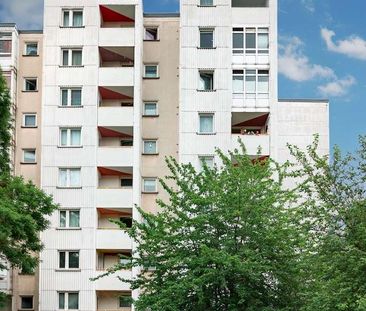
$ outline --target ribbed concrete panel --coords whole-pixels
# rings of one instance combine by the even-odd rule
[[[100,279],[95,282],[95,286],[96,290],[122,291],[127,290],[129,289],[129,285],[120,281],[117,276],[127,279],[131,279],[132,277],[132,272],[129,270],[123,270],[125,271],[120,271],[113,275],[107,276]],[[106,271],[98,271],[99,274],[102,274]]]
[[[133,117],[134,111],[133,107],[100,107],[98,110],[98,126],[106,127],[121,126],[133,126]]]
[[[82,249],[74,247],[70,244],[67,248],[63,249],[55,249],[54,243],[51,243],[50,248],[43,251],[41,255],[42,265],[42,271],[50,273],[54,273],[59,270],[59,257],[58,250],[78,250],[81,252],[80,263],[81,270],[85,269],[90,271],[87,273],[91,274],[93,273],[92,269],[95,269],[96,262],[95,249],[93,248],[88,248],[84,246]],[[71,275],[75,275],[79,272],[77,271],[62,271],[58,274],[64,275],[68,272],[70,276]],[[45,280],[42,282],[52,282],[52,280]]]
[[[92,29],[88,29],[68,28],[61,28],[58,32],[58,34],[56,43],[57,45],[62,47],[73,46],[80,46],[80,45],[84,46],[97,45],[98,43],[98,37],[94,35],[93,37]],[[85,11],[85,14],[91,13],[89,9],[88,11]],[[86,55],[86,59],[90,56]]]
[[[96,242],[96,248],[98,249],[121,250],[131,250],[132,248],[132,241],[128,234],[124,231],[120,230],[106,229],[98,229],[97,231]]]
[[[49,243],[46,245],[53,245],[48,250],[54,249],[55,250],[65,250],[74,249],[78,250],[86,247],[84,245],[92,245],[93,241],[94,230],[89,228],[89,229],[82,228],[79,230],[61,230],[55,229],[52,231],[52,235],[44,235],[43,240],[44,238],[44,243]],[[80,259],[84,260],[84,256],[88,254],[81,254],[83,255]]]
[[[83,289],[79,291],[79,310],[82,311],[95,311],[96,309],[96,303],[95,299],[91,299],[95,294],[95,290],[83,290]],[[58,295],[57,291],[53,290],[46,290],[42,292],[42,295],[40,303],[40,310],[45,311],[54,311],[55,309],[55,304],[57,304],[58,300]]]
[[[96,277],[92,270],[83,269],[79,272],[61,272],[52,270],[48,270],[44,269],[43,272],[43,277],[45,281],[41,286],[43,286],[49,290],[58,291],[79,291],[80,289],[84,289],[94,287],[89,278]],[[50,282],[47,282],[47,279],[54,280]]]
[[[133,193],[132,189],[97,189],[97,194],[96,201],[97,207],[105,208],[110,207],[118,208],[119,207],[132,207],[133,205]]]

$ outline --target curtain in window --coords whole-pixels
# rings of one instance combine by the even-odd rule
[[[59,309],[63,310],[64,308],[65,310],[65,293],[59,293]]]
[[[12,41],[10,40],[0,40],[0,54],[11,54],[12,50]]]
[[[203,90],[212,90],[213,88],[213,75],[211,74],[201,73],[200,76],[200,89]]]
[[[72,54],[72,65],[75,66],[81,66],[82,64],[82,51],[73,51]]]
[[[73,146],[80,146],[81,144],[81,130],[79,129],[75,129],[70,131],[70,144]]]
[[[248,98],[253,98],[255,97],[256,89],[256,77],[254,76],[246,76],[246,93]]]
[[[267,76],[259,76],[258,79],[258,92],[261,93],[269,93],[269,77]]]
[[[146,66],[145,69],[145,76],[148,77],[157,77],[157,67],[155,66]]]
[[[146,115],[153,116],[151,115],[156,115],[156,104],[153,103],[149,104],[151,103],[146,103],[145,105],[145,109],[144,114]]]
[[[24,121],[25,126],[35,126],[36,124],[36,117],[34,116],[25,116],[25,123]]]
[[[200,5],[203,6],[212,6],[213,4],[213,0],[200,0]]]
[[[35,151],[31,150],[25,150],[24,153],[24,162],[29,163],[34,163],[35,161]]]
[[[59,185],[62,187],[66,187],[67,185],[67,170],[65,169],[60,169],[59,172]]]
[[[144,191],[147,192],[155,192],[156,190],[156,181],[154,180],[144,180]]]
[[[63,16],[63,26],[68,27],[70,24],[70,12],[68,11],[64,11]]]
[[[83,24],[83,12],[81,11],[74,11],[73,14],[73,26],[76,27],[81,27]]]
[[[200,116],[200,132],[203,133],[212,133],[213,131],[213,117],[211,116]]]
[[[74,106],[80,106],[81,104],[81,90],[71,90],[71,105]]]
[[[156,142],[152,141],[146,141],[148,142],[144,142],[144,153],[151,154],[156,153]]]
[[[80,186],[81,183],[80,178],[80,170],[78,169],[71,169],[70,172],[70,186],[72,187],[76,187]]]
[[[62,228],[66,227],[66,211],[60,211],[60,224],[59,224]]]
[[[66,132],[69,132],[65,129],[62,129],[61,132],[61,146],[67,146],[68,144],[68,133]]]
[[[75,269],[79,268],[79,252],[69,252],[69,268]]]
[[[269,47],[269,41],[268,34],[258,34],[258,49],[268,49]]]
[[[69,218],[69,226],[71,227],[78,228],[80,226],[79,222],[80,215],[79,211],[70,211]]]
[[[69,293],[68,296],[68,309],[76,310],[79,309],[79,304],[78,299],[79,301],[78,293]]]
[[[69,65],[69,51],[67,50],[63,50],[63,65],[65,66]]]
[[[61,105],[63,106],[67,106],[68,104],[68,90],[64,89],[62,90],[61,91]]]
[[[242,76],[233,76],[233,93],[237,93],[240,94],[244,92],[244,77]]]
[[[37,44],[27,44],[26,47],[26,55],[37,55]]]

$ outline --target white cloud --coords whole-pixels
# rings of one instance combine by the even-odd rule
[[[312,13],[315,12],[315,6],[313,0],[301,0],[302,3],[306,9]]]
[[[19,29],[42,29],[43,19],[43,0],[1,0],[2,3],[0,7],[0,20],[3,22],[13,22],[17,23]]]
[[[319,86],[318,87],[319,92],[324,96],[329,97],[338,97],[346,95],[348,93],[349,89],[352,85],[356,84],[356,79],[352,76],[349,75],[342,79],[336,79],[336,80],[323,85]]]
[[[303,49],[304,43],[297,37],[292,37],[288,38],[282,38],[285,44],[280,44],[279,48],[280,52],[279,59],[279,72],[288,78],[288,79],[300,82],[311,80],[315,78],[334,78],[336,77],[334,72],[331,68],[324,66],[316,64],[312,64],[309,59],[306,55],[304,55]]]
[[[366,60],[366,40],[356,35],[352,35],[343,40],[340,40],[336,42],[333,41],[333,37],[336,35],[335,32],[326,28],[321,28],[321,35],[327,46],[328,50],[338,53],[346,55],[349,57],[358,59],[362,60]]]

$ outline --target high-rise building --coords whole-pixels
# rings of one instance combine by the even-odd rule
[[[322,100],[279,100],[277,90],[277,0],[180,0],[180,14],[143,14],[142,0],[45,0],[44,35],[17,31],[14,25],[4,25],[0,39],[12,37],[12,49],[22,53],[7,55],[7,62],[2,65],[12,87],[13,101],[17,107],[14,166],[15,172],[37,183],[60,204],[60,209],[52,215],[50,228],[41,234],[44,245],[38,274],[34,277],[28,294],[23,282],[11,282],[11,277],[0,278],[0,282],[19,296],[13,304],[14,309],[55,310],[131,310],[129,297],[137,297],[139,291],[133,291],[116,277],[132,278],[139,270],[125,271],[94,281],[89,280],[102,274],[121,260],[128,260],[135,247],[133,241],[110,220],[122,220],[128,227],[133,219],[141,221],[134,205],[154,213],[158,212],[156,198],[168,199],[157,180],[168,174],[165,157],[171,156],[184,163],[190,162],[199,169],[203,164],[220,164],[215,152],[216,147],[226,151],[238,147],[240,137],[252,157],[271,157],[281,162],[289,159],[286,143],[292,143],[303,147],[311,142],[315,133],[320,133],[320,152],[329,153],[328,101]],[[32,308],[20,307],[22,296],[33,297]],[[0,52],[9,48],[9,43],[0,42]]]

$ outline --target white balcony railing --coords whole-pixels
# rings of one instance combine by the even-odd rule
[[[111,275],[103,277],[95,281],[95,284],[96,290],[103,291],[126,291],[130,290],[130,287],[128,283],[121,282],[119,278],[118,280],[118,276],[124,279],[131,279],[132,277],[132,271],[130,270],[121,270]],[[106,273],[106,271],[97,271],[97,276]]]
[[[248,156],[249,155],[257,155],[258,151],[258,148],[261,147],[261,151],[260,155],[262,155],[266,156],[270,155],[270,140],[269,135],[245,135],[233,134],[232,137],[232,148],[238,148],[240,151],[240,145],[238,141],[239,136],[246,148]]]
[[[97,234],[96,245],[97,249],[119,250],[123,249],[124,250],[131,250],[132,248],[132,241],[128,234],[125,231],[116,229],[99,229],[97,230]]]
[[[103,189],[99,188],[98,190],[97,188],[97,207],[108,208],[121,208],[125,207],[129,208],[133,206],[133,192],[132,188],[130,189]]]
[[[133,107],[99,107],[98,110],[98,126],[107,127],[116,127],[121,126],[128,127],[128,126],[132,127],[133,125]]]
[[[134,84],[134,67],[102,67],[100,68],[99,69],[99,86],[107,86],[105,87],[112,86],[133,86]]]
[[[97,165],[103,167],[133,167],[133,154],[134,152],[133,147],[99,147],[97,153]]]
[[[130,47],[134,46],[135,42],[135,28],[133,27],[128,27],[124,28],[100,28],[99,31],[99,46],[104,47]]]

